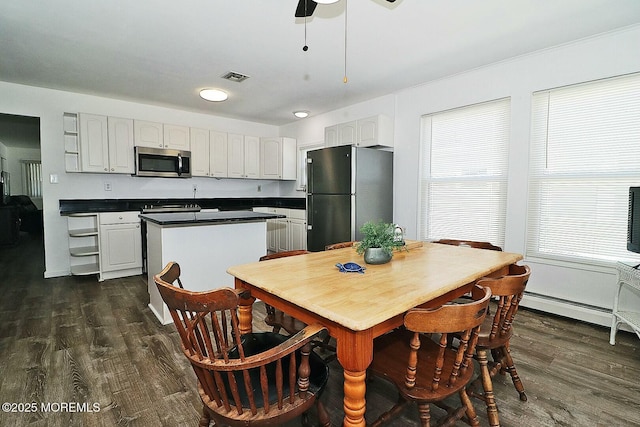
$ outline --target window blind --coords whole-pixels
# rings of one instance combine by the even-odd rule
[[[420,239],[433,239],[448,238],[487,241],[500,246],[504,246],[504,232],[506,217],[506,203],[510,114],[510,100],[507,98],[428,115],[422,117],[422,159],[420,193]]]
[[[27,196],[35,198],[42,198],[42,186],[41,165],[41,161],[27,160],[22,160],[24,186],[23,191]]]
[[[534,93],[532,108],[532,125],[527,236],[527,256],[597,264],[637,259],[635,255],[626,250],[626,243],[629,187],[640,185],[640,73]]]

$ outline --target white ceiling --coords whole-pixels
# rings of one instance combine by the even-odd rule
[[[29,85],[98,95],[276,125],[293,122],[293,110],[302,109],[318,114],[460,72],[541,49],[640,23],[640,0],[430,0],[341,0],[331,5],[319,5],[306,24],[307,52],[302,49],[305,43],[305,20],[293,17],[298,0],[112,0],[106,1],[52,0],[4,1],[0,5],[0,80]],[[199,89],[216,86],[229,92],[230,98],[222,103],[208,103],[197,96]],[[241,84],[224,80],[220,77],[230,70],[251,76]],[[342,83],[345,72],[345,9],[347,14],[346,67],[348,83]]]

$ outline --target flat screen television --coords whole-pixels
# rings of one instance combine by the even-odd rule
[[[627,250],[636,253],[640,253],[640,187],[630,187],[629,192],[628,219],[627,246]]]

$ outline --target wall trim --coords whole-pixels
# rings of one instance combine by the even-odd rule
[[[612,315],[611,310],[570,301],[528,292],[526,292],[520,304],[521,306],[557,315],[590,323],[606,327],[611,327]]]

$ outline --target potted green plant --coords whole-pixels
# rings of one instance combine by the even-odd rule
[[[376,222],[368,221],[360,229],[363,236],[362,240],[356,243],[355,247],[358,254],[364,254],[364,259],[367,264],[382,264],[390,261],[393,255],[393,249],[405,246],[402,238],[398,239],[394,225],[389,223],[381,222]]]

